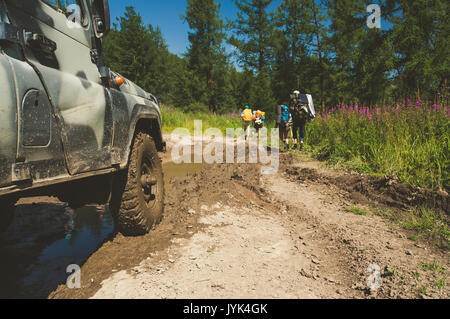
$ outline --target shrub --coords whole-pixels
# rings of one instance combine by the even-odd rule
[[[428,106],[422,102],[412,105],[402,105],[381,107],[374,109],[362,108],[357,105],[351,106],[341,106],[326,113],[318,115],[317,119],[307,126],[307,142],[312,147],[314,155],[321,160],[326,160],[333,165],[351,168],[361,172],[379,174],[398,178],[402,181],[412,185],[425,187],[433,189],[450,189],[449,173],[450,169],[449,151],[450,129],[450,109],[445,109],[438,105]]]

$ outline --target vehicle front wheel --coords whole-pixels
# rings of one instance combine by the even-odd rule
[[[128,169],[118,174],[115,178],[110,206],[112,212],[116,220],[118,231],[127,236],[139,236],[148,233],[154,225],[158,224],[162,220],[164,208],[164,180],[162,166],[154,140],[147,134],[140,132],[135,137],[131,152],[130,160]]]
[[[11,200],[0,200],[0,234],[4,233],[9,227],[13,219],[15,211],[15,201]]]

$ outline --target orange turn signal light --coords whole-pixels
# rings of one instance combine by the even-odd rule
[[[115,78],[115,82],[118,87],[122,86],[124,83],[124,78],[120,76],[116,76]]]

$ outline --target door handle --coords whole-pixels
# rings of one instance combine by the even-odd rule
[[[2,22],[0,20],[0,42],[18,43],[19,42],[17,34],[18,34],[18,28],[8,23]]]
[[[57,43],[49,39],[45,36],[44,35],[30,32],[25,32],[24,34],[25,42],[27,45],[33,49],[43,51],[43,52],[51,54],[55,52],[57,48]]]

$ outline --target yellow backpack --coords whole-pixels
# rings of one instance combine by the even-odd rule
[[[253,120],[253,115],[252,110],[248,109],[245,109],[243,113],[243,117],[242,117],[244,122],[252,122]]]

